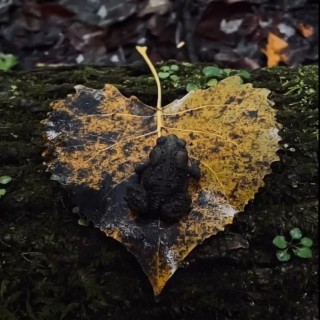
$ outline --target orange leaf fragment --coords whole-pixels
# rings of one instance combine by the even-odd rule
[[[285,62],[289,61],[287,55],[282,52],[288,47],[288,43],[284,40],[276,35],[270,32],[268,35],[268,42],[266,48],[261,49],[261,50],[267,57],[267,65],[268,67],[272,67],[276,66],[281,62]]]
[[[314,33],[314,27],[308,24],[300,23],[297,26],[297,28],[302,35],[306,38],[307,38],[311,37]]]

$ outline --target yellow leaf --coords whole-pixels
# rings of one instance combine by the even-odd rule
[[[53,111],[45,122],[47,130],[48,146],[47,156],[52,152],[55,156],[48,160],[48,170],[52,172],[52,178],[70,187],[82,213],[106,234],[121,242],[135,255],[151,282],[155,295],[159,294],[168,280],[191,250],[205,239],[224,229],[224,225],[232,223],[234,215],[242,209],[263,184],[263,177],[270,172],[270,163],[278,159],[275,152],[278,148],[278,125],[275,119],[275,110],[271,108],[267,89],[253,88],[251,84],[241,84],[241,79],[236,75],[222,81],[215,86],[205,90],[196,90],[162,108],[159,99],[157,108],[145,105],[135,97],[126,98],[113,86],[108,84],[101,90],[90,89],[83,86],[76,86],[76,93],[63,100],[52,102]],[[135,182],[134,168],[139,164],[146,161],[158,135],[175,134],[186,141],[190,162],[199,160],[202,176],[199,182],[193,181],[188,188],[193,201],[191,211],[176,223],[167,223],[160,220],[141,221],[130,209],[126,200],[128,184]]]

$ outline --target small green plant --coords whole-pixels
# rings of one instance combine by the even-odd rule
[[[307,237],[303,237],[300,228],[294,228],[289,232],[290,234],[291,240],[288,242],[284,236],[277,236],[273,239],[272,243],[279,249],[276,253],[277,259],[282,262],[288,261],[292,257],[288,251],[292,251],[294,255],[295,255],[301,258],[312,258],[312,252],[310,248],[312,247],[313,243],[311,239]]]
[[[169,78],[172,82],[174,87],[177,87],[179,83],[179,77],[176,73],[178,70],[179,72],[179,66],[174,64],[170,65],[164,66],[161,67],[159,72],[158,73],[159,78],[161,79],[165,79]]]
[[[186,87],[186,91],[188,91],[195,90],[200,88],[202,89],[207,87],[211,87],[215,86],[218,82],[218,81],[230,76],[235,75],[236,75],[240,76],[242,80],[246,80],[250,78],[250,73],[244,70],[233,70],[228,68],[222,69],[218,67],[214,66],[207,66],[202,69],[202,73],[204,77],[204,81],[205,82],[201,81],[198,83],[188,83]]]
[[[11,54],[5,54],[1,52],[0,53],[0,70],[5,71],[7,71],[11,69],[17,64],[17,60],[16,56],[15,56]]]
[[[9,183],[12,179],[10,176],[0,176],[0,184],[5,185]],[[0,188],[0,198],[6,194],[6,189],[2,188]]]
[[[242,81],[246,80],[250,78],[250,73],[244,70],[235,70],[227,68],[223,69],[215,66],[207,66],[201,69],[201,73],[195,75],[191,77],[193,78],[188,80],[190,81],[186,86],[186,91],[189,92],[193,90],[202,89],[215,86],[221,80],[230,76],[234,75],[238,75]],[[184,85],[185,81],[185,78],[182,79],[179,75],[180,67],[175,64],[161,66],[158,75],[160,79],[168,79],[174,87],[178,87]]]

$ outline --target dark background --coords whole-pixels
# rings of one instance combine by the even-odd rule
[[[291,66],[302,64],[316,64],[318,60],[318,3],[313,0],[250,0],[246,1],[236,0],[213,1],[205,0],[122,0],[63,0],[41,1],[1,0],[0,5],[0,53],[10,53],[16,55],[19,62],[15,69],[29,69],[50,64],[68,65],[83,64],[110,65],[125,65],[141,59],[135,49],[136,44],[149,46],[149,53],[153,62],[171,59],[196,62],[201,61],[211,62],[220,66],[253,70],[267,65],[267,57],[261,50],[266,47],[269,33],[273,33],[288,43],[288,47],[283,51],[288,59],[279,63]],[[176,48],[182,42],[186,43],[182,47]],[[308,35],[304,34],[305,29],[309,31]]]

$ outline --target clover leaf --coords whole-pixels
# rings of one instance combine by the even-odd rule
[[[273,243],[277,248],[281,249],[283,249],[287,248],[288,244],[284,236],[277,236],[273,239]]]
[[[313,244],[313,240],[307,237],[302,237],[302,231],[298,228],[294,228],[289,231],[291,237],[291,241],[287,241],[286,237],[278,235],[274,238],[272,242],[278,249],[284,249],[276,251],[276,256],[279,261],[284,262],[289,260],[291,256],[288,250],[291,250],[295,256],[302,258],[312,258],[312,253],[311,248]]]
[[[211,79],[207,82],[207,86],[211,87],[216,85],[218,82],[218,80],[216,79]]]
[[[192,83],[188,83],[186,87],[186,91],[189,92],[193,90],[195,90],[199,88],[197,84]]]
[[[283,262],[288,261],[291,257],[289,253],[288,254],[287,250],[279,250],[276,252],[276,256],[279,261]]]
[[[12,178],[9,176],[0,176],[0,184],[4,184],[3,185],[7,184],[12,181]]]
[[[312,256],[312,250],[311,252],[310,248],[306,247],[298,247],[298,248],[293,250],[294,254],[299,257],[302,258],[311,258]]]
[[[300,240],[300,244],[304,246],[304,247],[308,247],[310,248],[313,244],[313,242],[310,238],[304,237]]]
[[[221,75],[222,71],[220,68],[211,66],[207,66],[209,67],[205,67],[202,69],[202,73],[207,77],[217,77]]]
[[[172,71],[178,71],[179,70],[179,66],[177,65],[171,65],[170,68]]]
[[[169,77],[170,75],[170,73],[168,72],[159,72],[158,74],[159,78],[164,79]]]
[[[302,234],[300,229],[299,228],[295,228],[291,230],[290,231],[290,235],[292,238],[293,239],[300,239],[302,238]]]

